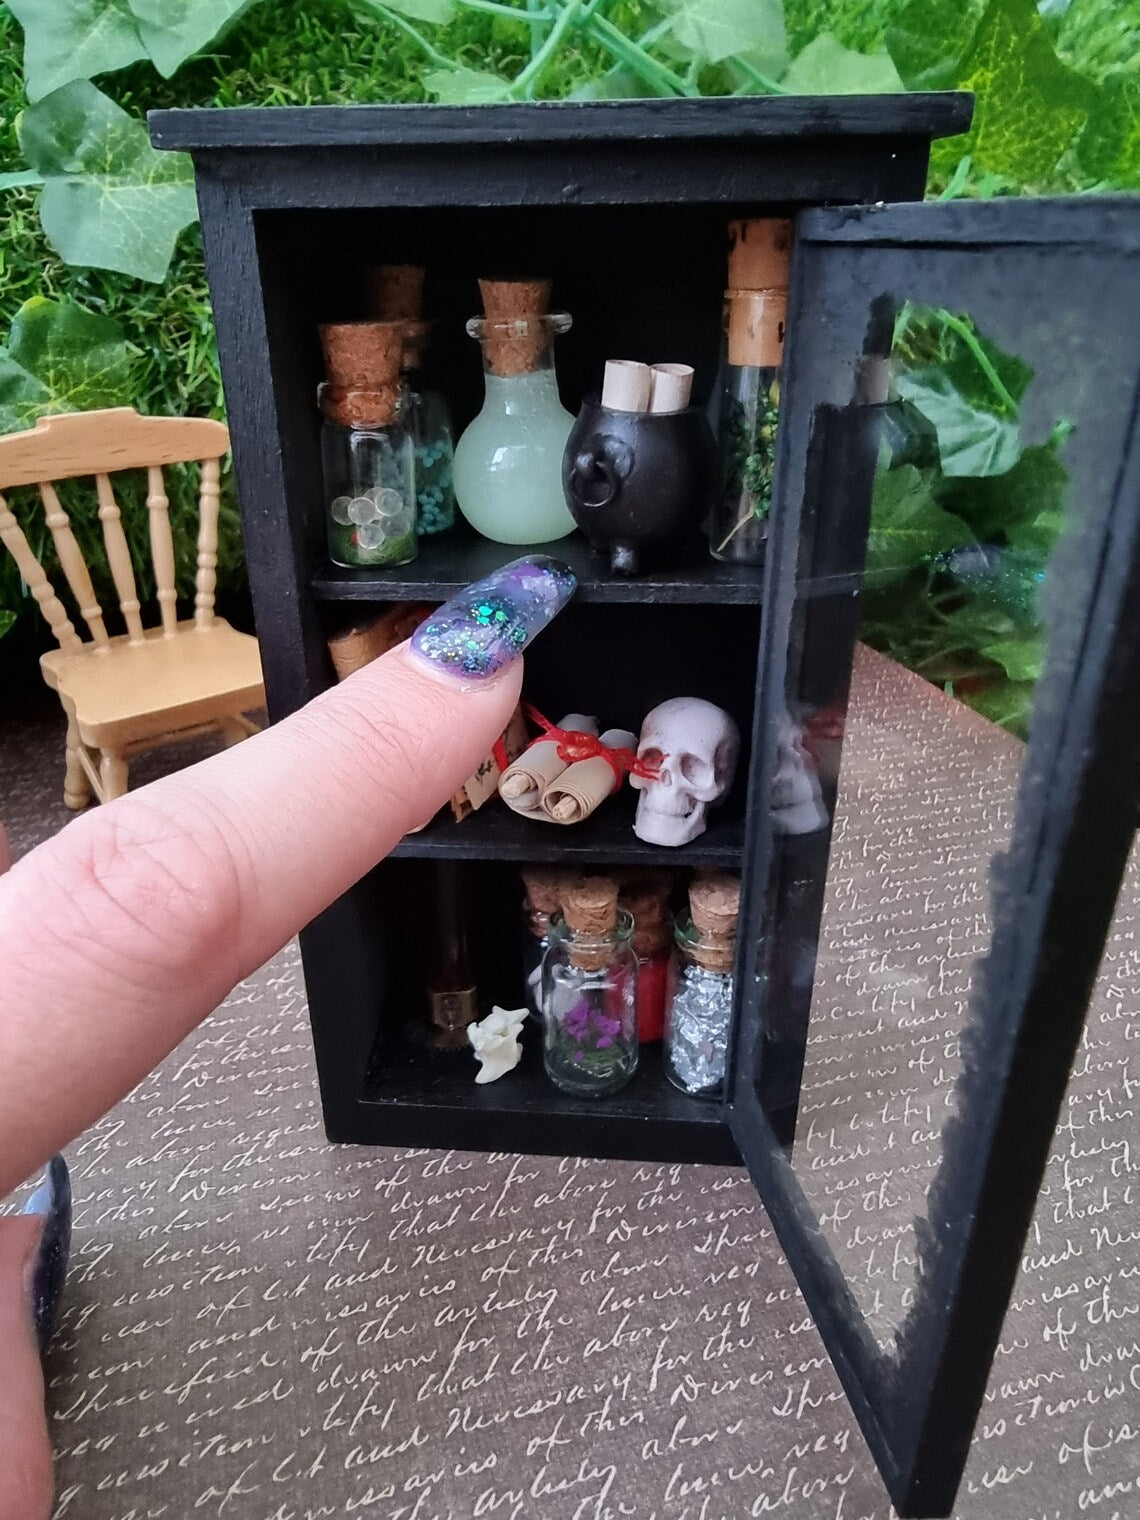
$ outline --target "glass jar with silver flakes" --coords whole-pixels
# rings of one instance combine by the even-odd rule
[[[691,1095],[716,1098],[722,1095],[733,1010],[735,940],[700,933],[687,915],[677,921],[665,1037],[665,1071],[672,1084]]]

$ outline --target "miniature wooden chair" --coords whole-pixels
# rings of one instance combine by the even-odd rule
[[[231,744],[258,730],[243,714],[265,704],[257,639],[235,630],[214,614],[220,462],[230,446],[227,427],[210,419],[141,416],[130,407],[42,417],[33,429],[0,437],[0,490],[36,484],[64,576],[91,636],[82,640],[4,498],[0,494],[0,534],[60,646],[40,658],[44,679],[58,694],[67,717],[65,803],[70,809],[82,809],[94,795],[103,803],[126,792],[130,755],[186,737],[216,730]],[[53,483],[87,474],[94,477],[105,548],[127,632],[109,637],[86,565]],[[194,619],[177,621],[174,552],[163,466],[197,460],[201,464]],[[130,553],[110,477],[116,471],[147,469],[149,537],[161,622],[144,630]]]

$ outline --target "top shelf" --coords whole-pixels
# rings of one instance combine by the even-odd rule
[[[577,600],[591,602],[758,605],[762,598],[763,567],[724,565],[706,554],[680,569],[653,570],[633,578],[613,576],[578,531],[553,543],[528,546],[503,545],[485,539],[462,527],[451,533],[419,540],[418,556],[411,564],[389,570],[378,567],[346,569],[327,562],[311,582],[314,596],[324,601],[445,601],[472,581],[490,574],[508,561],[529,553],[547,554],[566,562],[578,578]]]

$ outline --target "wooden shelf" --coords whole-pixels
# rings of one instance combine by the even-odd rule
[[[491,1084],[475,1085],[476,1063],[467,1051],[445,1056],[407,1042],[375,1053],[352,1122],[358,1132],[330,1138],[378,1144],[421,1146],[439,1144],[441,1135],[456,1149],[502,1150],[524,1142],[528,1153],[581,1155],[670,1162],[682,1154],[687,1161],[738,1165],[740,1160],[720,1103],[684,1095],[665,1078],[660,1045],[642,1046],[636,1075],[627,1087],[607,1098],[587,1099],[562,1095],[544,1075],[540,1033],[531,1025],[524,1033],[524,1056],[517,1069]]]
[[[444,858],[501,861],[555,862],[568,865],[625,864],[653,864],[679,868],[707,866],[740,867],[743,859],[744,821],[742,806],[734,807],[731,799],[725,811],[712,811],[707,831],[689,845],[673,848],[644,843],[631,830],[637,795],[627,788],[582,823],[564,827],[520,817],[495,798],[458,824],[448,812],[438,814],[424,830],[405,837],[390,853],[393,858]]]
[[[576,601],[597,602],[759,605],[762,597],[763,567],[725,565],[703,553],[693,563],[674,569],[653,571],[634,578],[613,577],[579,532],[553,543],[528,546],[499,545],[460,527],[456,532],[420,540],[418,556],[411,564],[389,570],[381,568],[346,569],[327,562],[311,582],[315,598],[328,601],[444,601],[472,581],[491,573],[506,562],[531,552],[552,555],[568,564],[579,580]]]

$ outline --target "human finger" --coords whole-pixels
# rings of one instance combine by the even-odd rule
[[[575,583],[566,567],[542,557],[518,561],[444,606],[405,645],[376,661],[261,735],[83,816],[17,863],[0,883],[0,1173],[0,1195],[46,1160],[136,1084],[230,989],[442,805],[488,753],[518,701],[522,647],[566,603]]]

